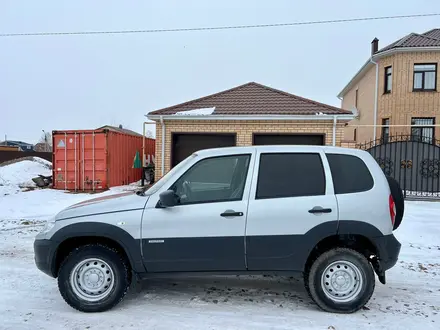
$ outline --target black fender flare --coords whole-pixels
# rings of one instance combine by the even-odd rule
[[[54,256],[52,262],[52,269],[54,273],[56,260],[55,256],[59,253],[58,249],[61,244],[68,239],[83,237],[102,237],[116,242],[123,248],[128,258],[133,271],[137,273],[142,273],[146,271],[143,262],[141,253],[140,240],[134,238],[126,231],[114,225],[97,222],[80,222],[71,224],[61,228],[49,239],[55,243]]]
[[[304,252],[300,254],[301,256],[298,261],[299,270],[305,270],[307,262],[315,247],[324,239],[339,235],[357,235],[362,236],[369,240],[380,254],[380,248],[376,242],[375,243],[376,238],[382,238],[384,235],[379,229],[371,224],[365,222],[352,220],[341,220],[339,221],[333,221],[325,222],[311,229],[307,232],[304,235],[302,247]]]

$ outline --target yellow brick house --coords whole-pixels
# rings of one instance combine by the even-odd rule
[[[341,107],[357,113],[356,119],[350,122],[344,131],[344,142],[363,143],[370,140],[387,142],[390,136],[403,135],[411,139],[433,144],[440,136],[440,99],[438,67],[440,62],[440,29],[433,29],[422,34],[412,33],[398,40],[383,48],[379,49],[379,41],[376,37],[371,44],[371,54],[366,62],[341,91],[338,96],[342,101]]]
[[[160,177],[185,158],[197,150],[216,147],[260,145],[277,144],[340,145],[342,140],[344,125],[354,118],[352,112],[344,110],[262,85],[254,82],[250,82],[221,92],[173,106],[151,112],[146,117],[156,122],[156,179]]]

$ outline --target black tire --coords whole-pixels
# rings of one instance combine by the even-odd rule
[[[335,313],[352,313],[357,311],[363,307],[370,299],[374,291],[375,285],[375,275],[372,267],[366,258],[361,254],[354,250],[346,248],[336,248],[323,253],[315,260],[306,274],[304,279],[306,288],[313,301],[324,311]],[[321,283],[321,279],[326,268],[335,261],[343,261],[348,262],[356,266],[360,272],[362,277],[362,285],[358,294],[350,302],[340,302],[329,298],[324,291]]]
[[[131,279],[131,273],[128,264],[120,253],[116,250],[107,246],[98,244],[93,244],[80,247],[74,250],[65,258],[60,267],[58,275],[58,284],[59,290],[64,300],[73,308],[83,312],[102,312],[111,309],[121,301],[126,294],[130,285]],[[107,263],[114,275],[114,281],[109,294],[102,299],[98,301],[91,302],[84,299],[76,294],[70,279],[75,267],[84,260],[93,258],[97,258]]]
[[[388,183],[390,188],[391,194],[393,198],[396,208],[396,215],[393,230],[396,230],[400,225],[402,221],[404,213],[404,196],[401,188],[399,184],[394,178],[387,176]]]

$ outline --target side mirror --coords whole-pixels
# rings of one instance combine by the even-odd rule
[[[159,198],[160,206],[163,207],[172,207],[176,205],[178,201],[177,196],[173,190],[168,190],[161,193],[160,192]]]

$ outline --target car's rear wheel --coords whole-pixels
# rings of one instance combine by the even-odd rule
[[[343,248],[335,248],[322,254],[314,261],[305,277],[306,286],[311,297],[320,308],[328,312],[345,313],[352,313],[363,307],[369,300],[374,292],[375,284],[374,272],[368,260],[361,254],[351,249]]]
[[[125,295],[130,285],[130,272],[127,263],[121,255],[115,249],[102,245],[87,245],[78,248],[71,252],[61,264],[58,276],[58,284],[60,292],[64,299],[71,307],[84,312],[101,312],[110,309],[120,302]]]

